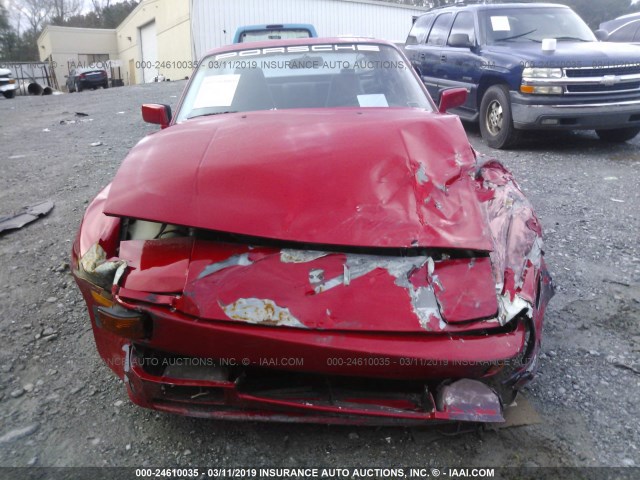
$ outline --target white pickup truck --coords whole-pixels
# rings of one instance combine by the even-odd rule
[[[0,92],[8,99],[14,98],[18,85],[16,81],[12,76],[11,70],[4,68],[0,68]]]

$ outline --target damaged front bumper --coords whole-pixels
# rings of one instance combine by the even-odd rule
[[[436,421],[502,422],[503,403],[511,401],[501,394],[531,379],[538,347],[529,321],[525,315],[497,331],[453,334],[389,334],[354,332],[322,332],[304,329],[198,320],[160,306],[137,304],[137,311],[145,318],[147,338],[132,340],[105,330],[97,314],[105,306],[96,301],[100,289],[81,280],[79,284],[90,309],[96,344],[103,359],[125,382],[131,400],[140,406],[177,414],[200,417],[270,421],[327,422],[341,424],[420,424]]]
[[[131,400],[141,406],[171,413],[199,417],[236,420],[283,421],[316,423],[396,425],[401,424],[422,424],[433,421],[503,422],[502,405],[496,392],[484,383],[469,378],[442,384],[435,388],[415,383],[380,381],[363,382],[345,378],[278,372],[253,372],[249,368],[233,379],[229,378],[231,368],[213,364],[205,359],[182,359],[161,370],[155,368],[168,357],[146,356],[135,347],[126,347],[125,379]]]

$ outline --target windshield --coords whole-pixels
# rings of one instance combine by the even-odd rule
[[[384,45],[340,43],[273,47],[228,52],[204,58],[194,76],[177,117],[177,122],[198,116],[246,111],[336,107],[406,107],[432,109],[431,104],[409,66],[395,49]]]
[[[534,42],[541,43],[543,39],[554,38],[558,40],[589,41],[596,41],[594,34],[580,17],[571,10],[564,8],[542,7],[538,8],[517,8],[491,9],[480,12],[480,24],[486,39],[486,43],[490,45],[514,42]]]

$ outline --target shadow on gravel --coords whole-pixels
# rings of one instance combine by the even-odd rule
[[[397,463],[400,452],[405,464],[412,465],[432,461],[445,465],[486,466],[489,458],[492,465],[522,466],[528,464],[563,466],[575,463],[554,439],[540,434],[539,428],[533,427],[498,429],[491,427],[479,428],[473,425],[436,425],[421,427],[375,427],[237,422],[184,418],[161,414],[154,424],[177,444],[202,444],[213,458],[224,458],[226,464],[265,466],[277,465],[292,466],[309,463],[322,466],[347,463],[356,465],[385,466]],[[215,437],[224,442],[216,442]],[[269,446],[266,454],[264,447]]]
[[[596,136],[595,132],[589,131],[525,131],[519,144],[507,151],[520,152],[543,152],[548,153],[568,151],[572,153],[600,153],[608,155],[621,155],[621,159],[640,161],[640,135],[629,142],[619,144],[603,142]],[[463,122],[466,133],[470,138],[482,143],[486,147],[486,142],[482,141],[478,124]]]

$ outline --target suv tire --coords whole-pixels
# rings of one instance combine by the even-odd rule
[[[520,132],[514,129],[509,96],[509,91],[507,87],[502,85],[494,85],[487,90],[482,98],[480,109],[480,128],[482,136],[490,147],[498,149],[506,149],[516,144],[520,136]]]

